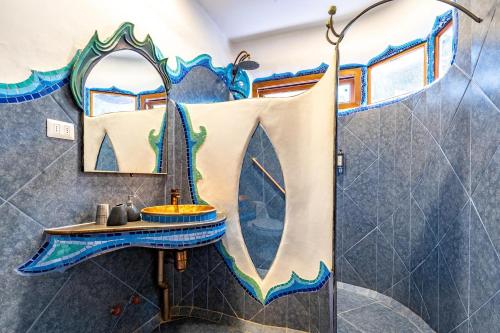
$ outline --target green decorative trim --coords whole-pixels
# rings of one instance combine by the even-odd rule
[[[80,51],[78,51],[69,64],[59,69],[44,72],[40,71],[32,70],[30,75],[26,80],[16,83],[0,83],[0,103],[17,103],[36,99],[51,93],[67,83],[70,72],[80,53]]]
[[[153,129],[149,132],[148,141],[156,156],[154,170],[153,168],[152,173],[162,173],[163,157],[163,143],[165,135],[166,129],[167,115],[166,111],[163,116],[162,121],[159,132],[155,136],[155,129]]]
[[[136,39],[133,32],[134,24],[127,22],[122,24],[112,36],[104,42],[100,41],[97,31],[93,35],[86,47],[82,50],[73,66],[73,71],[71,75],[70,84],[71,90],[78,106],[83,110],[84,90],[85,81],[94,66],[105,56],[115,51],[128,49],[135,51],[145,57],[158,71],[163,81],[167,94],[171,87],[171,82],[168,73],[167,58],[162,58],[161,52],[154,44],[149,34],[142,42]]]
[[[253,279],[241,271],[236,265],[234,257],[231,256],[223,244],[220,241],[216,246],[233,275],[244,289],[257,300],[263,304],[266,305],[278,298],[290,294],[300,292],[312,292],[317,291],[327,282],[330,277],[331,273],[330,271],[324,262],[320,261],[318,274],[316,278],[312,280],[303,279],[294,272],[291,273],[290,279],[286,282],[275,286],[270,289],[264,298],[261,289],[254,279]]]
[[[48,262],[53,260],[57,260],[69,255],[80,252],[80,251],[86,247],[86,243],[72,244],[66,244],[62,243],[56,248],[47,257],[43,258],[40,262]]]

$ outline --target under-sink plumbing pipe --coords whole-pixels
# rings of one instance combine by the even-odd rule
[[[170,313],[169,292],[169,287],[167,282],[165,278],[164,266],[165,254],[165,250],[158,250],[158,286],[161,291],[161,322],[165,322],[170,321]]]

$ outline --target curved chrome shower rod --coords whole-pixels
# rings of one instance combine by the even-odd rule
[[[333,16],[336,12],[336,7],[332,6],[328,11],[330,18],[326,26],[327,26],[326,38],[330,44],[337,46],[343,39],[348,29],[360,18],[365,14],[375,8],[382,5],[396,0],[382,0],[366,8],[350,21],[347,24],[341,32],[339,33],[336,32],[333,25]],[[435,0],[441,2],[442,2],[451,6],[459,10],[464,13],[472,19],[478,23],[482,23],[482,18],[478,17],[471,11],[465,7],[453,1],[449,0]],[[337,42],[332,40],[329,35],[330,31],[337,38]]]

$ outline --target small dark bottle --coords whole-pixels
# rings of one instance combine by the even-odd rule
[[[133,195],[129,195],[128,198],[126,210],[127,212],[127,218],[128,222],[133,222],[141,220],[141,217],[139,209],[133,204],[132,198],[134,197]]]

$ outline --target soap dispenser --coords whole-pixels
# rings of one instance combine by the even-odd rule
[[[129,195],[128,198],[126,205],[127,217],[128,222],[139,221],[141,218],[140,212],[139,209],[133,204],[132,197],[133,199],[134,195]]]

